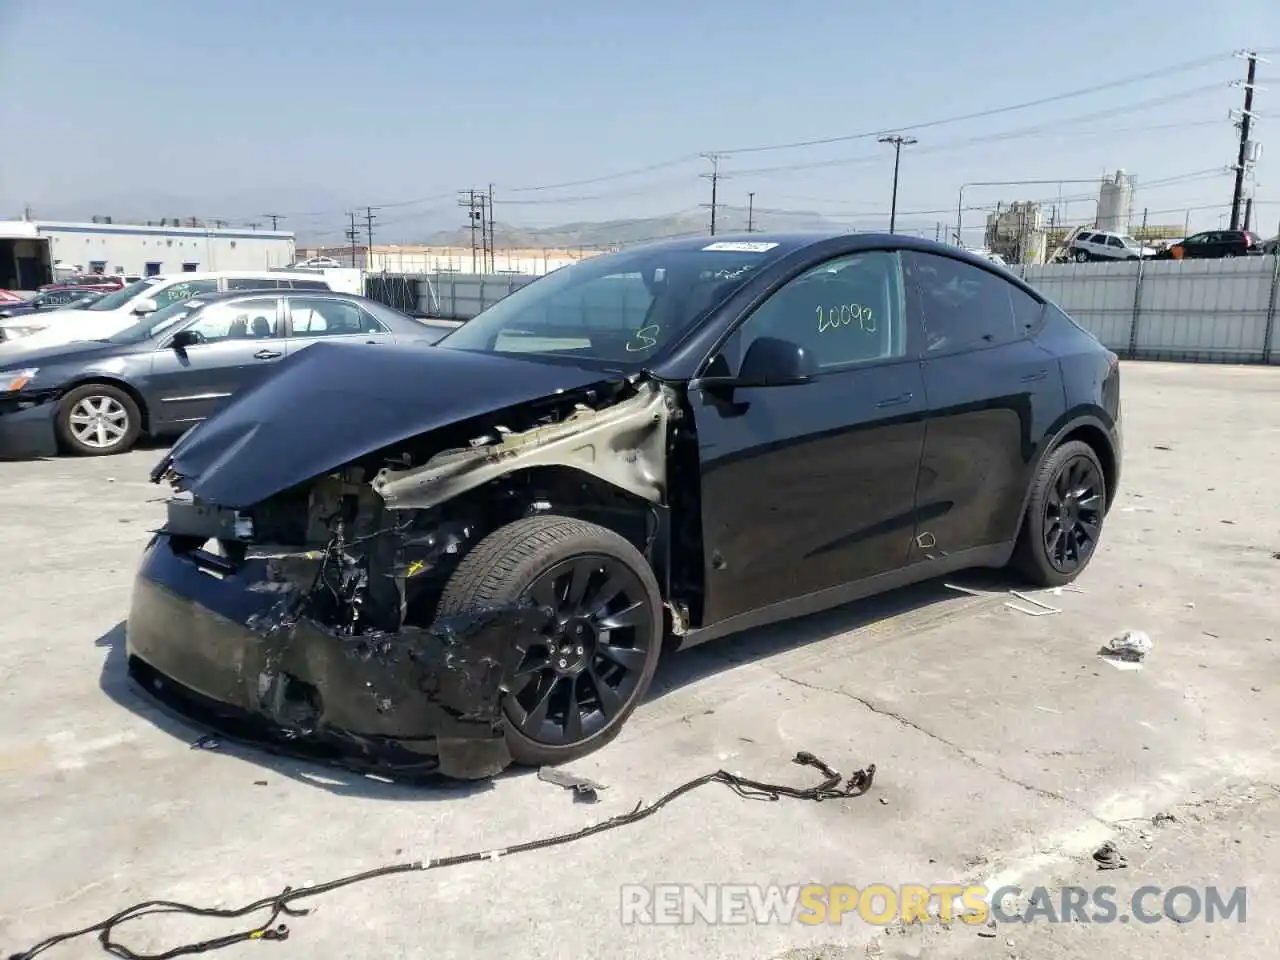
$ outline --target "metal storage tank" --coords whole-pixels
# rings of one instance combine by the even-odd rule
[[[1132,214],[1134,187],[1134,178],[1122,168],[1116,172],[1114,179],[1106,178],[1101,185],[1096,226],[1098,230],[1122,233],[1127,232]]]

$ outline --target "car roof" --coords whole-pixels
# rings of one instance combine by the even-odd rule
[[[991,267],[991,261],[955,245],[904,234],[891,234],[879,232],[815,231],[811,232],[761,232],[707,235],[663,240],[644,245],[644,249],[659,250],[663,249],[696,251],[704,249],[713,244],[775,244],[777,255],[784,255],[836,239],[846,239],[852,251],[889,247],[920,252],[943,254],[981,266]],[[625,253],[640,248],[628,247],[620,251]]]
[[[188,281],[227,278],[280,279],[289,279],[308,280],[323,279],[323,275],[313,271],[308,272],[281,270],[231,270],[171,273],[141,278],[158,282],[166,282],[176,280]]]
[[[283,296],[312,298],[319,297],[344,300],[361,303],[376,302],[362,296],[346,292],[323,289],[304,289],[265,288],[257,290],[251,289],[212,292],[205,294],[193,294],[182,303],[199,302],[201,305],[243,298],[261,299],[264,295],[275,297]]]

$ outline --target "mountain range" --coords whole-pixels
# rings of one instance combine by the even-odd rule
[[[709,215],[705,212],[597,221],[575,221],[552,226],[534,227],[496,222],[493,227],[497,248],[537,248],[558,249],[599,248],[688,235],[693,236],[710,232]],[[754,214],[752,228],[756,231],[827,231],[841,228],[839,223],[814,212],[771,210],[766,214]],[[414,241],[436,246],[468,247],[472,241],[471,232],[464,228],[431,233]],[[726,208],[717,216],[716,233],[746,232],[749,226],[746,209]]]

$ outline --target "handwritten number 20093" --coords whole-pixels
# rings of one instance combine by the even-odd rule
[[[847,304],[836,307],[824,308],[820,306],[816,308],[817,314],[817,328],[819,333],[855,325],[864,332],[872,333],[876,332],[876,322],[872,308],[856,304]]]

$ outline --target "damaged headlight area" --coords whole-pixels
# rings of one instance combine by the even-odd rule
[[[532,514],[549,511],[596,519],[642,543],[653,540],[664,499],[667,426],[677,407],[663,386],[646,380],[556,397],[484,422],[466,422],[403,443],[240,508],[207,503],[183,489],[194,486],[182,473],[181,449],[153,477],[178,489],[138,574],[128,632],[131,668],[149,686],[260,720],[284,739],[331,741],[371,765],[391,752],[410,755],[403,765],[459,777],[488,777],[512,762],[503,742],[502,699],[554,612],[520,603],[441,619],[436,612],[442,590],[463,556],[488,532]]]

